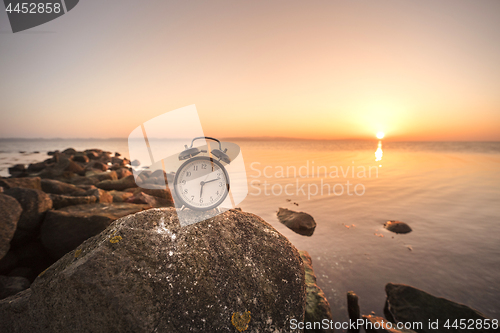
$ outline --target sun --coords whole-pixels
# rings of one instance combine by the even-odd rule
[[[378,132],[376,135],[377,139],[383,139],[385,135],[385,133],[383,132]]]

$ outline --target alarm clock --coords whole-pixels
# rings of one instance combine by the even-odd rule
[[[178,169],[175,175],[173,187],[177,198],[184,208],[188,208],[193,210],[204,211],[216,208],[225,200],[229,192],[230,186],[230,180],[227,172],[223,164],[229,164],[230,160],[227,154],[227,150],[222,150],[221,142],[215,138],[209,137],[197,137],[192,140],[190,148],[186,145],[184,151],[179,154],[178,158],[185,161]],[[211,150],[211,156],[198,156],[208,151],[204,150],[200,150],[193,146],[194,141],[200,139],[208,139],[218,142],[219,148]]]

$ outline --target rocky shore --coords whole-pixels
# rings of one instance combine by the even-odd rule
[[[335,325],[328,300],[317,283],[312,260],[307,252],[298,250],[282,235],[258,216],[235,209],[199,223],[180,228],[169,187],[157,185],[173,179],[163,172],[143,172],[138,185],[132,176],[131,162],[115,154],[97,149],[78,151],[71,149],[51,152],[45,161],[28,165],[15,165],[9,169],[11,177],[0,179],[0,332],[322,332],[332,332]],[[355,330],[341,328],[336,331],[359,332],[361,326],[367,332],[467,332],[459,329],[427,328],[428,319],[437,320],[443,325],[446,319],[487,320],[482,314],[466,306],[433,296],[410,286],[388,283],[386,289],[385,318],[361,314],[358,296],[352,291],[347,294],[349,318],[364,323]],[[289,228],[304,236],[312,236],[317,225],[310,214],[279,208],[278,219]],[[391,221],[385,226],[398,233],[410,232],[410,228],[397,221]],[[424,322],[422,329],[395,329],[395,323]],[[290,325],[292,320],[302,324],[295,328]],[[331,323],[328,328],[313,323]],[[497,331],[481,328],[473,332]],[[148,189],[139,186],[148,183]]]

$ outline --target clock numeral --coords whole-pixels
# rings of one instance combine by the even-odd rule
[[[221,182],[219,182],[219,187],[222,187],[223,185],[223,183]]]
[[[207,165],[205,164],[203,164],[201,165],[202,169],[206,169],[207,167]]]
[[[219,178],[221,174],[220,173],[219,171],[217,174],[217,175]]]
[[[213,201],[213,197],[211,195],[210,200],[212,203]]]
[[[191,200],[193,201],[194,200],[194,196],[191,196]]]
[[[217,190],[216,195],[219,195],[219,191],[218,192]]]
[[[188,189],[184,189],[183,193],[184,192],[186,195],[188,193]]]
[[[200,199],[200,203],[203,203],[203,199],[201,197]]]
[[[194,165],[193,168],[194,171],[197,171],[198,170],[198,166],[196,165]]]
[[[189,177],[191,176],[191,172],[187,171],[189,172],[186,172],[186,176]]]
[[[182,183],[184,186],[186,184],[186,180],[182,180],[181,184]]]

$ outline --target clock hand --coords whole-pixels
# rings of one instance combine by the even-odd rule
[[[200,197],[201,199],[203,191],[203,187],[205,183],[206,182],[201,182],[200,185],[201,183]]]
[[[221,178],[215,178],[217,179],[213,179],[208,181],[203,182],[203,184],[204,184],[215,181],[219,180]]]

